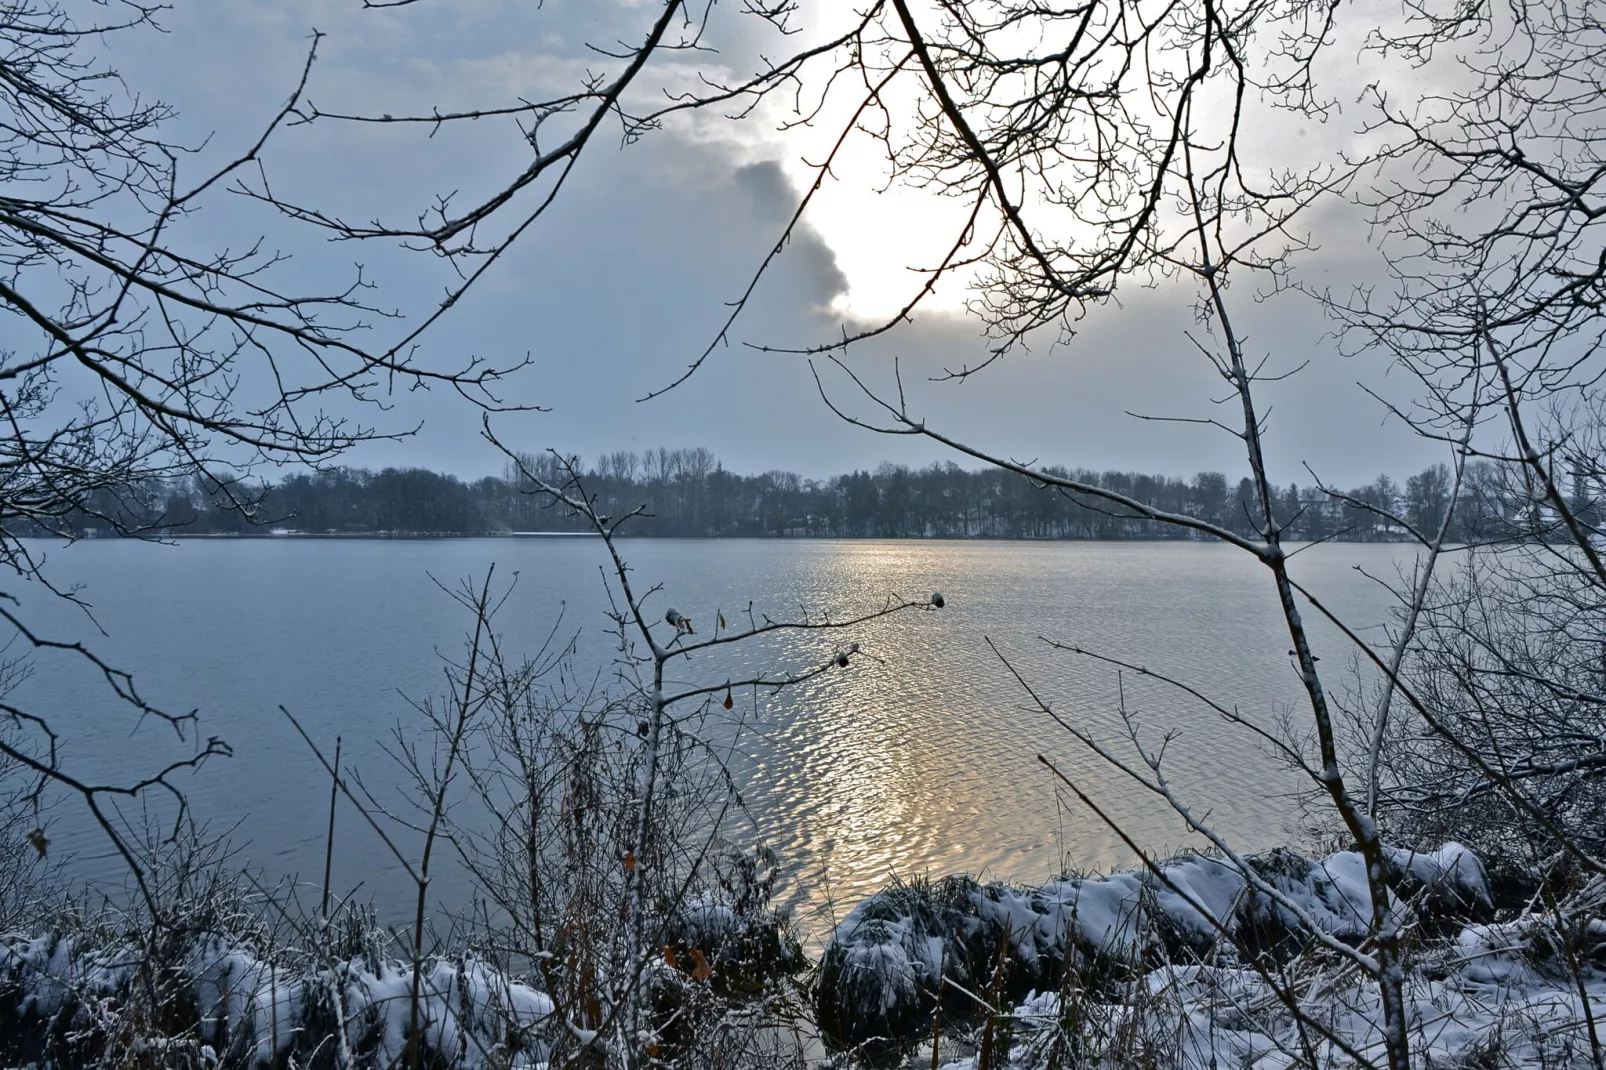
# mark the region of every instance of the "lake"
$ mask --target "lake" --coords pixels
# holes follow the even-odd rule
[[[1301,785],[1254,737],[1174,689],[1047,646],[1042,637],[1075,644],[1176,677],[1266,727],[1297,706],[1301,694],[1267,572],[1240,551],[1205,543],[657,540],[620,541],[639,585],[664,584],[654,612],[673,605],[705,629],[719,611],[735,626],[749,604],[775,618],[869,610],[893,593],[912,598],[943,591],[947,609],[897,616],[843,637],[807,634],[680,670],[685,679],[713,683],[742,668],[802,668],[826,658],[839,642],[858,641],[869,657],[761,704],[739,750],[748,829],[780,852],[790,874],[785,896],[808,913],[834,897],[841,911],[894,876],[967,872],[1037,881],[1062,869],[1120,866],[1131,855],[1097,815],[1058,791],[1036,755],[1053,757],[1140,845],[1161,850],[1190,844],[1179,819],[1036,711],[985,640],[990,638],[1060,714],[1120,748],[1119,694],[1151,742],[1168,732],[1167,771],[1199,811],[1248,849],[1298,838],[1292,795]],[[494,561],[498,580],[518,580],[496,623],[510,649],[539,647],[561,616],[560,635],[578,632],[580,672],[605,673],[609,661],[602,545],[589,539],[332,540],[190,539],[171,546],[112,539],[37,545],[57,586],[77,585],[95,620],[31,583],[18,590],[24,618],[56,639],[81,639],[109,662],[132,671],[145,698],[166,710],[197,710],[203,734],[226,738],[235,755],[179,777],[196,815],[235,843],[234,865],[320,879],[329,781],[279,710],[289,707],[322,745],[343,736],[346,759],[381,793],[402,778],[380,748],[395,727],[419,739],[419,719],[407,702],[442,690],[441,653],[455,654],[472,622],[435,584],[482,576]],[[10,700],[52,717],[66,763],[87,779],[122,780],[189,752],[162,724],[136,725],[75,657],[37,654],[34,673]],[[1390,579],[1413,558],[1399,545],[1339,544],[1309,548],[1292,559],[1295,575],[1369,637],[1381,638],[1391,595],[1364,573]],[[348,812],[340,819],[334,884],[394,915],[411,895],[384,849]],[[74,804],[54,808],[51,850],[77,878],[114,880],[120,866]],[[1316,627],[1330,688],[1344,684],[1350,651],[1334,629]],[[467,895],[460,875],[443,874],[434,889],[444,905]]]

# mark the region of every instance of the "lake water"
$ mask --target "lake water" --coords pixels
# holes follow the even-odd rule
[[[1048,718],[1023,708],[1024,694],[984,641],[990,637],[1060,714],[1119,747],[1118,682],[1111,667],[1047,647],[1040,636],[1075,644],[1174,676],[1268,727],[1301,695],[1267,573],[1241,552],[1212,544],[850,541],[636,540],[621,543],[640,584],[663,583],[656,610],[673,605],[705,628],[721,610],[733,625],[748,603],[776,618],[827,612],[840,617],[877,606],[889,595],[945,594],[945,611],[902,615],[846,636],[807,635],[737,656],[743,667],[805,668],[852,639],[871,657],[760,705],[758,725],[741,742],[749,829],[780,851],[791,875],[786,896],[807,909],[834,897],[842,910],[893,876],[971,872],[1036,881],[1064,867],[1110,867],[1130,859],[1120,840],[1090,810],[1060,795],[1037,754],[1056,760],[1144,847],[1187,845],[1180,820],[1086,751]],[[602,546],[584,538],[467,540],[187,540],[173,546],[106,540],[39,548],[57,585],[78,584],[100,627],[34,584],[20,590],[23,617],[56,638],[81,638],[109,662],[132,670],[145,697],[166,710],[198,710],[203,734],[226,738],[236,754],[179,779],[196,814],[236,842],[236,865],[319,878],[329,782],[277,707],[291,708],[322,744],[343,736],[346,756],[380,792],[401,778],[380,748],[396,725],[416,739],[419,723],[404,697],[438,694],[443,682],[439,652],[456,653],[470,620],[433,584],[482,575],[489,565],[518,582],[497,623],[511,649],[539,646],[561,611],[563,632],[580,631],[581,665],[608,664]],[[1200,811],[1247,849],[1288,841],[1297,827],[1289,797],[1299,783],[1251,737],[1179,692],[1128,676],[1125,699],[1151,740],[1171,731],[1167,769]],[[118,780],[189,752],[159,724],[135,725],[73,656],[49,654],[11,700],[52,716],[66,761],[82,777]],[[1390,578],[1411,556],[1399,547],[1354,544],[1314,547],[1294,558],[1295,574],[1368,636],[1380,638],[1391,598],[1363,573]],[[410,897],[385,849],[347,813],[339,835],[334,884],[392,913]],[[120,867],[73,806],[55,810],[51,849],[78,877],[111,880]],[[1349,652],[1334,630],[1316,630],[1330,684],[1341,684]],[[704,683],[723,681],[731,666],[690,664],[681,675]],[[434,888],[443,904],[466,894],[461,878],[446,873]]]

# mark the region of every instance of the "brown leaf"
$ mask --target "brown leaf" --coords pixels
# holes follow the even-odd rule
[[[689,953],[696,963],[692,973],[693,978],[697,980],[706,980],[712,976],[712,971],[703,952],[700,948],[692,948]]]
[[[623,863],[626,870],[630,871],[634,871],[636,867],[636,860],[633,851],[627,851],[623,859]]]
[[[49,842],[42,829],[36,828],[26,833],[25,837],[41,859],[46,857]]]
[[[722,704],[724,709],[728,710],[732,709],[734,704],[732,693],[728,685],[727,694],[724,699]]]
[[[663,949],[666,963],[670,968],[678,968],[678,963],[677,956],[674,947],[666,944]]]
[[[728,627],[723,617],[722,613],[718,613],[718,621],[719,629],[724,630]]]

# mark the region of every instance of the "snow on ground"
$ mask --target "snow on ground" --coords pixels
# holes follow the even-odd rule
[[[1292,1066],[1346,1066],[1363,1059],[1380,1066],[1386,1063],[1376,985],[1353,976],[1270,978],[1244,967],[1168,966],[1149,971],[1120,1002],[1092,1006],[1052,993],[1033,993],[1013,1007],[1014,1039],[1008,1065],[1032,1070],[1065,1062],[1073,1046],[1094,1063],[1123,1052],[1135,1062],[1187,1070],[1239,1067],[1249,1070],[1280,1070]],[[1595,1065],[1590,1042],[1590,1021],[1606,1016],[1606,977],[1587,969],[1581,985],[1563,971],[1536,970],[1530,947],[1484,942],[1486,927],[1468,927],[1452,956],[1435,963],[1442,977],[1416,971],[1406,984],[1413,1066],[1587,1067]],[[1300,995],[1301,1023],[1271,982]],[[972,1070],[974,1058],[946,1064],[949,1070]],[[1065,1026],[1073,1021],[1075,1040]]]

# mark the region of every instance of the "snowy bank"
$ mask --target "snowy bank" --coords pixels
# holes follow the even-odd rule
[[[163,1003],[156,1021],[140,1021],[128,1012],[131,986],[138,982],[142,952],[134,945],[89,948],[73,937],[13,938],[0,943],[0,1057],[8,1064],[89,1065],[158,1043],[172,1047],[161,1054],[163,1064],[264,1067],[307,1062],[322,1049],[338,1048],[340,1066],[396,1066],[407,1048],[412,1012],[412,967],[406,962],[359,958],[295,972],[273,966],[219,935],[197,938],[177,970],[163,969],[163,987],[177,989],[178,997]],[[545,1063],[554,1008],[548,996],[470,956],[432,958],[423,965],[419,1019],[428,1065],[473,1070],[540,1066]]]
[[[1202,962],[1210,955],[1286,958],[1307,946],[1315,933],[1348,944],[1363,938],[1372,912],[1363,859],[1355,852],[1339,852],[1317,860],[1283,849],[1247,858],[1255,883],[1229,861],[1197,856],[1178,857],[1149,870],[1055,881],[1033,888],[954,878],[892,886],[860,903],[836,929],[822,959],[814,1001],[820,1027],[843,1046],[906,1039],[923,1028],[942,988],[944,1005],[972,1009],[974,997],[997,977],[1009,997],[1059,988],[1067,967],[1076,972],[1080,986],[1096,989],[1123,982],[1143,963]],[[1492,906],[1482,866],[1472,853],[1452,842],[1432,853],[1391,850],[1393,908],[1432,920],[1481,918]]]
[[[1229,1066],[1252,1070],[1283,1070],[1290,1066],[1385,1065],[1379,989],[1371,978],[1341,968],[1332,957],[1317,953],[1295,968],[1261,971],[1245,966],[1162,965],[1128,983],[1119,998],[1097,1003],[1075,990],[1029,994],[1012,1009],[1007,1066],[1027,1070],[1080,1065],[1158,1065],[1184,1070],[1211,1070]],[[1600,1065],[1591,1038],[1606,1009],[1606,920],[1525,914],[1503,924],[1468,924],[1454,938],[1434,940],[1419,948],[1404,985],[1411,1064],[1422,1067],[1591,1067]],[[975,1058],[945,1064],[947,1070],[974,1070]]]
[[[276,1068],[294,1065],[333,1068],[395,1067],[412,1063],[414,969],[402,946],[360,912],[326,925],[314,919],[300,933],[309,943],[262,952],[265,942],[239,921],[227,934],[201,924],[187,934],[114,917],[105,925],[63,915],[64,927],[48,935],[0,934],[0,1066],[34,1065],[62,1070],[122,1066],[146,1052],[162,1067]],[[419,967],[416,1022],[420,1064],[436,1070],[511,1070],[540,1067],[610,1041],[594,1028],[610,1014],[603,977],[588,993],[557,987],[582,1024],[559,1014],[544,985],[575,974],[541,967],[553,953],[531,955],[529,976],[515,976],[471,952],[428,956]],[[654,948],[645,970],[656,1034],[666,1050],[690,1049],[701,1039],[693,1033],[707,1015],[749,1005],[808,964],[785,915],[746,901],[731,905],[698,898],[648,936]]]

